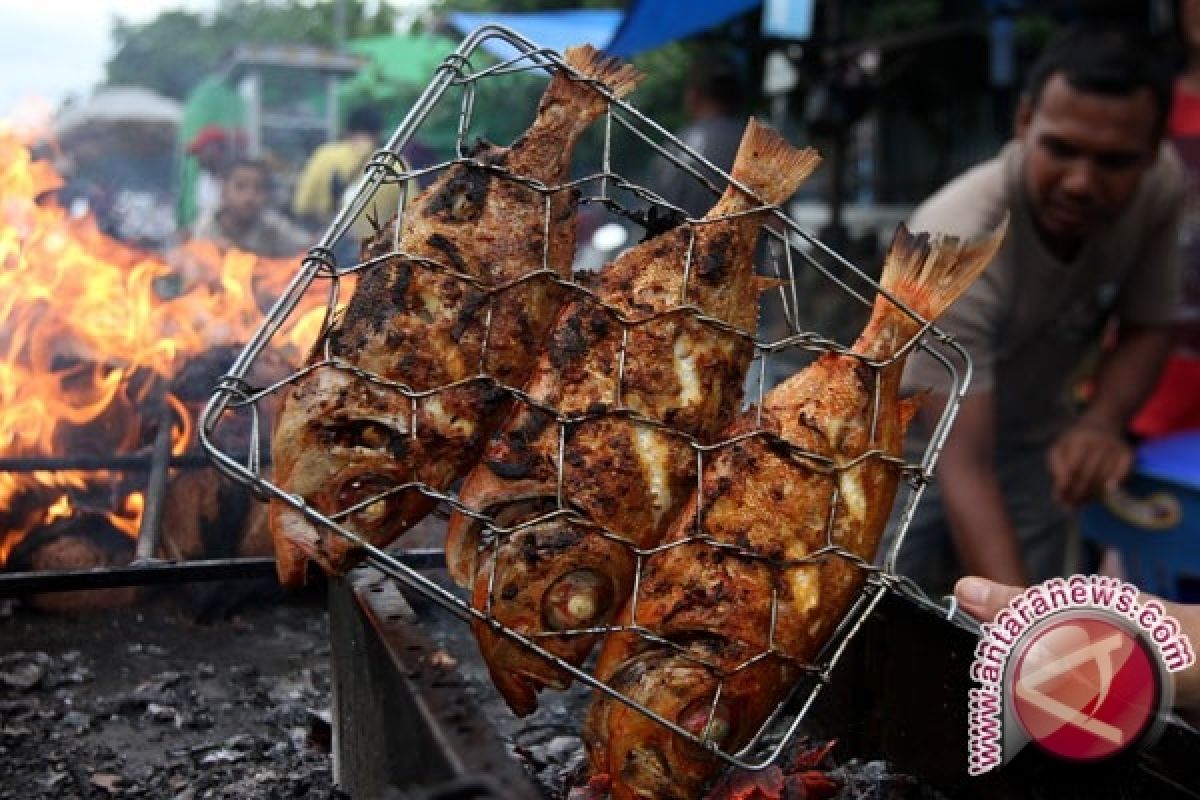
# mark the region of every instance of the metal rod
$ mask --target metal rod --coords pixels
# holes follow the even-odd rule
[[[179,562],[153,561],[117,567],[104,567],[80,570],[63,570],[13,573],[0,573],[0,596],[12,596],[33,593],[165,584],[195,581],[264,578],[276,575],[274,558],[260,557]]]
[[[275,561],[270,557],[244,557],[239,558],[184,561],[152,561],[122,566],[75,570],[0,573],[0,597],[37,593],[220,580],[270,578],[276,576]],[[393,554],[399,561],[415,569],[423,570],[444,567],[444,556],[440,549],[415,549]]]
[[[90,456],[52,456],[8,457],[0,458],[0,473],[21,473],[39,471],[82,471],[86,472],[103,471],[146,471],[152,468],[154,459],[149,455],[129,455]],[[211,467],[213,462],[206,456],[198,453],[171,457],[168,465],[172,468],[193,469]]]
[[[162,527],[161,523],[166,500],[166,489],[171,451],[171,432],[173,417],[169,406],[164,402],[158,416],[158,428],[154,439],[151,456],[151,466],[145,491],[143,513],[139,529],[135,552],[135,563],[156,558]]]

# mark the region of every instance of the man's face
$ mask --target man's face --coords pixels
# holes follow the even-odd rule
[[[203,168],[213,173],[220,173],[231,159],[233,153],[227,142],[223,139],[209,142],[196,153],[196,159]]]
[[[1072,249],[1116,218],[1130,201],[1146,168],[1153,163],[1158,144],[1155,127],[1156,105],[1152,91],[1143,88],[1124,96],[1097,94],[1073,89],[1062,75],[1054,75],[1046,82],[1036,107],[1024,100],[1017,114],[1016,135],[1026,144],[1026,158],[1023,168],[1024,185],[1040,232],[1052,248]]]
[[[244,224],[251,223],[260,216],[267,202],[267,189],[265,176],[259,168],[247,166],[234,167],[227,177],[223,185],[222,196],[222,207],[238,222]]]

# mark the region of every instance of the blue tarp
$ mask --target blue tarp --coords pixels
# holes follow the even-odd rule
[[[448,16],[451,25],[465,34],[482,26],[492,24],[508,27],[538,45],[558,51],[577,44],[588,43],[602,49],[608,44],[621,21],[624,12],[617,9],[581,9],[560,11],[520,13],[452,12]],[[494,39],[484,43],[484,49],[503,60],[512,57],[517,53],[505,43]]]
[[[762,0],[710,0],[701,4],[690,0],[635,0],[627,11],[590,9],[522,13],[452,12],[448,16],[451,26],[464,33],[488,24],[502,25],[510,28],[536,44],[559,51],[574,44],[590,43],[614,55],[627,57],[710,30],[761,5]],[[516,52],[501,42],[493,40],[483,46],[499,58],[511,58]]]
[[[698,3],[693,0],[640,0],[632,4],[620,26],[605,49],[613,55],[627,57],[658,47],[669,42],[690,37],[720,25],[761,5],[762,0],[714,0]]]
[[[1200,431],[1184,432],[1147,442],[1140,447],[1137,453],[1136,472],[1162,480],[1184,485],[1200,491]]]

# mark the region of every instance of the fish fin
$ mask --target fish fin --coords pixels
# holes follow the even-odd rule
[[[926,401],[930,393],[929,390],[924,390],[918,393],[902,399],[899,404],[899,412],[900,426],[902,431],[906,431],[910,424]]]
[[[758,195],[761,200],[770,205],[777,205],[786,201],[811,174],[821,162],[821,158],[815,149],[808,147],[801,149],[792,146],[776,131],[751,117],[743,134],[731,172],[732,177]]]
[[[606,56],[591,45],[586,44],[569,48],[564,51],[564,59],[567,65],[580,74],[583,78],[593,80],[603,84],[618,99],[623,98],[633,91],[645,75],[638,69],[613,57]]]
[[[961,296],[989,264],[1003,241],[1008,223],[1008,216],[990,233],[968,241],[953,236],[932,237],[927,233],[912,234],[903,223],[898,226],[883,267],[881,282],[883,288],[926,320],[933,321]]]

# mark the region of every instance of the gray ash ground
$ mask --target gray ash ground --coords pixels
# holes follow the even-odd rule
[[[136,607],[72,616],[35,613],[0,601],[0,800],[127,798],[198,800],[209,798],[343,798],[333,785],[327,736],[330,695],[328,620],[323,604],[313,602],[244,606],[233,618],[202,624],[170,602],[143,603]]]

